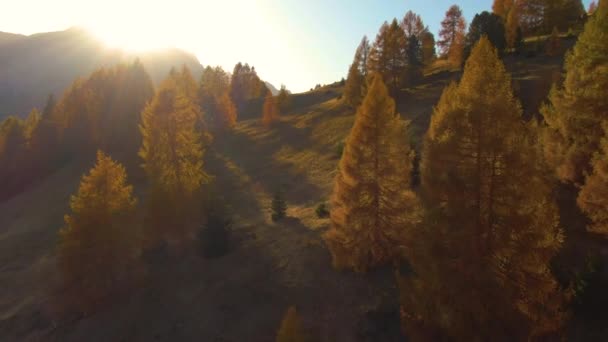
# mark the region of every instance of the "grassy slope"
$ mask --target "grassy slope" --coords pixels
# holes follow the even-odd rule
[[[168,262],[151,265],[145,285],[132,296],[101,312],[87,317],[56,318],[49,292],[56,282],[53,249],[57,230],[67,209],[68,196],[75,190],[79,176],[87,167],[73,165],[58,172],[34,188],[9,201],[0,204],[0,282],[3,290],[0,294],[0,335],[10,339],[89,340],[200,340],[202,336],[209,341],[271,341],[288,305],[296,305],[308,330],[321,341],[381,340],[390,341],[398,335],[395,311],[396,295],[390,271],[384,270],[364,276],[338,272],[331,268],[329,255],[320,236],[329,224],[328,219],[318,219],[314,211],[317,204],[329,198],[338,159],[337,146],[344,140],[354,120],[354,112],[338,101],[339,87],[326,87],[316,91],[294,96],[292,110],[271,129],[265,129],[256,118],[241,121],[233,132],[217,138],[207,155],[207,169],[216,176],[217,186],[230,204],[235,215],[235,248],[231,254],[216,260],[204,260],[189,254],[175,256]],[[458,72],[438,71],[427,77],[420,86],[406,91],[399,102],[399,110],[411,123],[412,142],[418,146],[428,124],[432,109],[446,83],[459,77]],[[514,83],[522,95],[527,112],[532,113],[549,89],[548,77],[560,71],[561,59],[508,57],[507,64],[514,72]],[[287,219],[277,224],[271,223],[268,209],[273,192],[280,188],[284,190],[289,207]],[[362,337],[366,331],[372,334],[366,339]],[[385,307],[388,315],[381,316]]]

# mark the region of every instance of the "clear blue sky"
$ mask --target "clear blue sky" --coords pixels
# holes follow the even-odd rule
[[[61,30],[77,25],[88,28],[109,44],[136,50],[172,46],[182,48],[195,53],[203,65],[220,65],[230,72],[239,60],[254,65],[262,78],[278,86],[283,83],[291,90],[297,92],[306,90],[318,83],[324,84],[338,80],[345,76],[355,50],[364,34],[372,41],[384,20],[401,19],[408,10],[417,12],[435,35],[448,8],[455,3],[460,5],[468,22],[479,12],[491,9],[492,0],[174,0],[168,1],[132,0],[20,0],[3,7],[0,13],[0,31],[28,34]],[[584,0],[585,7],[592,1]]]

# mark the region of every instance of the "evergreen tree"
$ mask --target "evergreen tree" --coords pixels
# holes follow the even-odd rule
[[[501,18],[494,14],[485,11],[480,14],[476,14],[469,28],[469,31],[466,37],[465,51],[464,53],[465,59],[468,57],[472,48],[482,36],[486,36],[490,41],[494,47],[498,49],[499,53],[503,52],[507,46],[506,40],[505,27]]]
[[[567,56],[565,64],[565,78],[562,85],[551,90],[549,97],[549,104],[543,107],[541,111],[545,119],[547,126],[545,134],[545,155],[555,169],[559,178],[563,181],[583,183],[585,174],[591,174],[591,161],[593,156],[599,149],[601,139],[605,136],[602,126],[602,122],[606,121],[605,115],[608,107],[608,98],[605,93],[608,88],[608,33],[608,9],[601,9],[601,5],[607,1],[601,1],[599,11],[590,18],[572,51]]]
[[[264,126],[269,127],[278,120],[279,116],[279,108],[277,103],[277,99],[269,93],[266,97],[264,103],[263,107],[263,111],[262,122]]]
[[[409,187],[413,154],[407,141],[406,124],[395,113],[395,104],[388,94],[388,91],[380,76],[375,76],[364,100],[357,112],[355,122],[347,140],[339,166],[339,171],[335,181],[331,204],[331,229],[323,236],[333,256],[333,265],[338,268],[350,268],[362,273],[373,267],[393,261],[401,255],[405,244],[405,236],[408,230],[417,220],[418,206],[416,197]]]
[[[403,318],[408,329],[427,328],[445,338],[456,340],[490,340],[498,336],[513,340],[523,340],[548,334],[559,329],[562,319],[562,297],[556,281],[551,274],[549,264],[563,242],[557,207],[552,198],[551,184],[536,148],[537,140],[531,127],[523,122],[521,106],[513,96],[510,78],[489,40],[483,36],[467,61],[461,81],[446,88],[434,112],[425,141],[421,170],[423,193],[427,209],[425,223],[412,231],[410,237],[415,243],[408,250],[408,260],[413,271],[408,277],[401,278]]]
[[[57,254],[59,267],[71,302],[85,312],[94,308],[108,298],[115,291],[120,290],[132,280],[135,272],[140,250],[139,236],[135,222],[136,199],[132,196],[132,186],[127,184],[125,168],[101,152],[97,152],[97,163],[82,179],[78,191],[70,200],[71,215],[65,215],[65,226],[60,230]]]
[[[200,207],[200,193],[202,186],[210,180],[203,168],[203,157],[205,149],[205,133],[195,127],[201,115],[196,96],[189,89],[192,81],[187,70],[179,74],[170,75],[160,86],[155,96],[143,111],[141,128],[143,143],[139,153],[150,184],[150,196],[148,202],[147,228],[153,230],[148,236],[152,243],[168,238],[187,239],[193,229],[192,222],[196,222],[196,217]]]
[[[436,51],[435,46],[436,44],[434,35],[430,31],[425,31],[422,35],[421,41],[422,47],[422,57],[423,55],[422,61],[425,65],[429,65],[436,60]]]
[[[278,221],[282,219],[286,216],[286,211],[287,207],[282,191],[277,191],[274,195],[271,204],[271,210],[272,212],[271,217],[273,221]]]
[[[445,18],[441,23],[441,29],[439,33],[440,40],[436,43],[439,46],[441,55],[448,58],[453,64],[458,65],[462,63],[464,45],[465,41],[466,23],[462,11],[459,6],[453,4],[446,13]]]
[[[291,306],[288,310],[285,315],[282,321],[281,325],[277,334],[276,342],[303,342],[307,341],[302,325],[301,320],[297,312],[295,307]]]

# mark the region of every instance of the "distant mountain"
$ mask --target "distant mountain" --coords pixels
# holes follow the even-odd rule
[[[129,62],[139,58],[155,83],[160,82],[174,66],[178,68],[185,64],[190,68],[196,80],[202,72],[202,66],[194,55],[178,49],[164,49],[139,53],[133,53],[108,47],[88,32],[78,27],[62,31],[36,34],[29,36],[0,32],[0,118],[13,114],[24,116],[34,107],[42,108],[50,92],[60,97],[63,91],[78,77],[85,77],[95,70],[103,66],[109,66],[122,62]]]
[[[264,82],[266,86],[272,94],[274,96],[278,95],[279,91],[276,87],[269,82],[265,81]]]

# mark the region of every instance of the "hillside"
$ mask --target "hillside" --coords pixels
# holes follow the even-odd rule
[[[162,258],[148,261],[148,279],[134,295],[90,316],[61,318],[53,296],[57,281],[54,249],[57,232],[67,211],[69,195],[75,191],[80,176],[90,165],[90,161],[71,163],[20,195],[0,204],[0,283],[5,284],[0,295],[0,335],[12,340],[101,341],[150,341],[199,340],[204,337],[209,341],[272,341],[286,307],[296,304],[307,329],[320,341],[400,341],[398,309],[392,273],[388,268],[365,275],[337,272],[331,266],[330,256],[320,235],[328,226],[330,220],[316,218],[315,207],[329,198],[343,141],[354,121],[354,111],[340,100],[342,89],[338,83],[311,92],[293,95],[291,108],[272,129],[261,126],[254,110],[244,114],[234,131],[217,137],[206,156],[208,171],[215,176],[216,186],[232,208],[235,224],[231,253],[219,259],[205,260],[194,254],[172,255],[169,262]],[[555,77],[559,77],[563,58],[508,56],[506,62],[527,115],[534,115]],[[411,142],[419,147],[433,109],[445,85],[461,76],[458,71],[434,70],[416,87],[404,90],[398,102],[399,113],[410,122]],[[273,224],[268,209],[272,195],[279,189],[284,191],[288,205],[287,220]],[[142,179],[136,175],[131,180],[140,194],[143,187]]]
[[[0,120],[8,115],[24,116],[34,107],[42,108],[48,95],[52,93],[57,97],[78,77],[89,74],[100,67],[140,59],[155,83],[159,83],[173,66],[187,65],[197,78],[202,71],[202,67],[194,55],[178,49],[166,49],[142,53],[132,53],[107,47],[84,29],[72,28],[65,31],[42,33],[26,36],[4,33],[0,33],[0,100]]]

